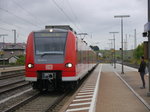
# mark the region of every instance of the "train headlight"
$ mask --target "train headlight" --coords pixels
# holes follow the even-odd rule
[[[67,63],[65,66],[69,68],[70,68],[74,65],[71,63]]]
[[[51,32],[53,32],[53,29],[48,30]]]
[[[28,68],[33,68],[33,64],[28,64],[28,66],[27,64]]]

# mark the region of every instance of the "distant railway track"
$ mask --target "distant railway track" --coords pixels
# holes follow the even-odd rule
[[[139,65],[129,63],[125,62],[124,61],[124,65],[129,66],[135,68],[139,68]]]
[[[25,71],[24,70],[20,70],[18,71],[13,71],[1,73],[0,78],[0,80],[6,79],[14,77],[23,76],[25,75]]]

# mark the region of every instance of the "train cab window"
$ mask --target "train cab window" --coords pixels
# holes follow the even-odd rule
[[[55,33],[51,34],[53,33],[45,34],[46,35],[42,34],[42,36],[40,32],[39,35],[36,33],[35,38],[35,54],[38,55],[44,55],[44,54],[48,55],[53,54],[51,55],[56,54],[64,54],[65,49],[66,37],[66,33],[61,33],[57,34],[59,33],[55,34],[57,33],[53,34]]]
[[[39,32],[36,32],[34,35],[34,41],[35,51],[34,49],[35,55],[35,63],[41,64],[44,63],[63,63],[64,61],[65,50],[66,44],[67,33],[54,33],[56,32],[52,33],[42,32],[43,33]]]

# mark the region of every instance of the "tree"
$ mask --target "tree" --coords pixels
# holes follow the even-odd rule
[[[138,45],[138,46],[134,51],[134,55],[133,53],[134,58],[138,60],[139,58],[140,60],[140,57],[144,55],[144,44],[142,44]]]
[[[99,51],[99,47],[98,46],[94,46],[90,45],[91,48],[95,51]]]
[[[20,65],[24,65],[25,63],[25,56],[21,55],[20,54],[18,61],[17,59],[17,64]]]

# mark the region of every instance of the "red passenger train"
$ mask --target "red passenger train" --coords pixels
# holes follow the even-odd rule
[[[89,47],[88,47],[86,42],[81,39],[77,38],[76,34],[75,33],[70,26],[45,26],[47,27],[43,30],[39,31],[31,32],[28,37],[26,51],[26,79],[27,81],[31,81],[33,83],[33,87],[34,89],[43,90],[50,90],[55,89],[62,88],[66,86],[73,86],[80,80],[95,66],[97,62],[96,57],[97,57],[95,52]]]

